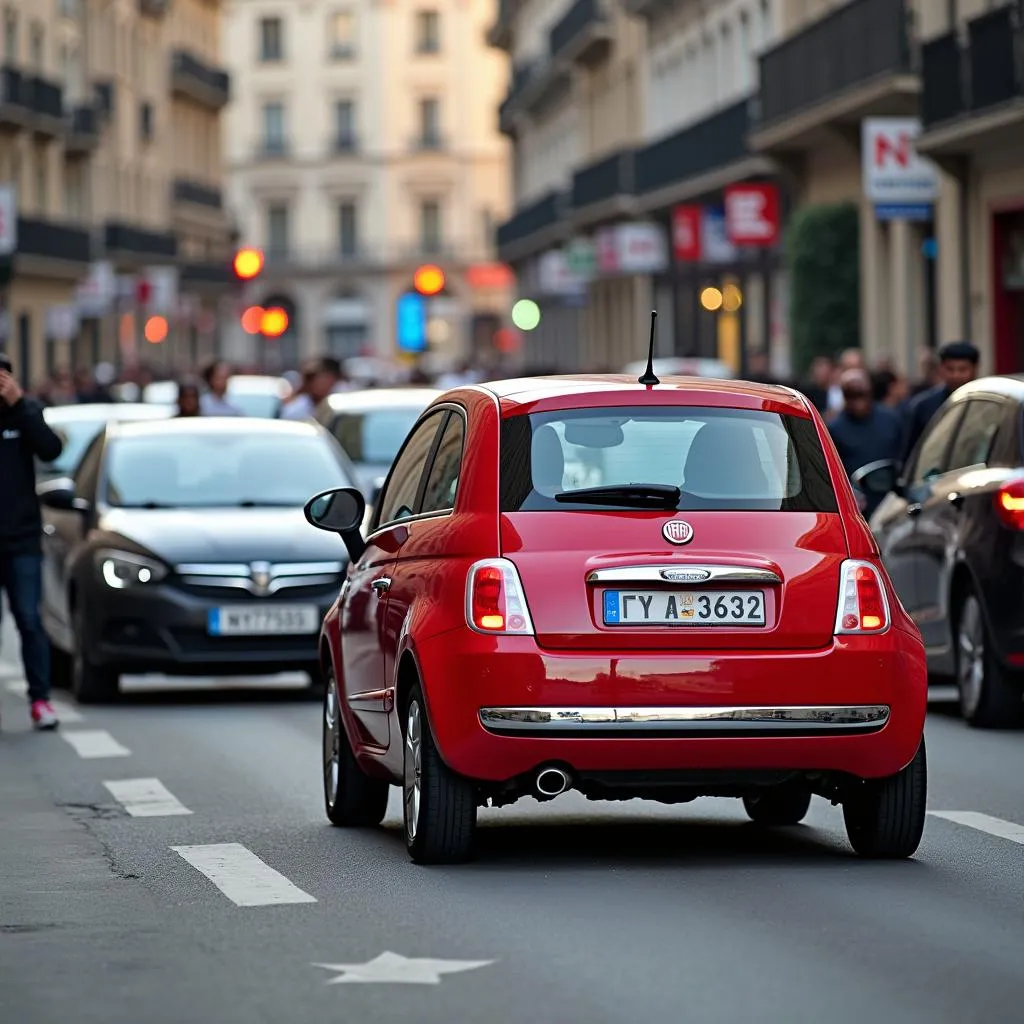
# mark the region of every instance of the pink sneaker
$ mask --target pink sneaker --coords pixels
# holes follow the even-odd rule
[[[59,724],[59,720],[54,709],[49,701],[34,701],[31,706],[31,716],[34,726],[38,730],[52,730],[57,728]]]

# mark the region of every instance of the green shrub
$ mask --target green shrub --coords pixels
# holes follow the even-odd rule
[[[790,276],[790,313],[793,369],[799,374],[804,373],[813,359],[818,355],[835,356],[845,348],[860,346],[859,249],[859,210],[855,203],[802,206],[791,217],[786,237],[786,261]]]

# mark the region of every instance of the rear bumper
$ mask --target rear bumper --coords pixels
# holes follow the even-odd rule
[[[481,636],[466,630],[437,637],[416,648],[433,732],[444,761],[456,772],[482,781],[505,782],[554,761],[580,772],[777,771],[838,772],[866,778],[893,775],[912,760],[922,736],[927,703],[927,672],[920,638],[894,628],[882,636],[837,639],[827,650],[794,652],[690,653],[610,656],[605,652],[558,653],[541,650],[531,638]]]

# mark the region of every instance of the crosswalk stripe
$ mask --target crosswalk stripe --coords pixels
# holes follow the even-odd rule
[[[84,720],[84,716],[70,705],[55,697],[51,697],[51,703],[58,717],[62,723],[77,723]],[[21,678],[7,682],[6,688],[9,692],[23,697],[27,695],[27,684]]]
[[[130,756],[131,751],[115,740],[113,736],[106,730],[72,730],[60,732],[61,737],[74,748],[82,759],[95,759]]]
[[[104,785],[131,816],[138,817],[154,817],[190,815],[194,813],[178,801],[157,778],[141,778],[105,781]]]
[[[250,907],[285,904],[316,903],[316,899],[300,889],[284,876],[266,864],[242,844],[228,843],[207,845],[175,846],[170,848],[210,880],[226,897],[238,906]]]
[[[1020,844],[1024,846],[1024,826],[979,812],[965,811],[930,811],[929,815],[942,819]]]

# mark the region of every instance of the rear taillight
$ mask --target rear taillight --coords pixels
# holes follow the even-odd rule
[[[534,630],[527,606],[521,581],[516,567],[507,559],[488,559],[476,563],[470,568],[467,583],[467,620],[470,627],[479,632],[500,635],[532,635]]]
[[[1017,480],[1006,483],[995,492],[994,497],[995,509],[1000,520],[1011,529],[1024,530],[1024,480]]]
[[[841,565],[839,599],[835,630],[836,634],[870,634],[884,632],[890,625],[888,601],[881,576],[877,568],[870,563],[856,560],[846,560]]]

